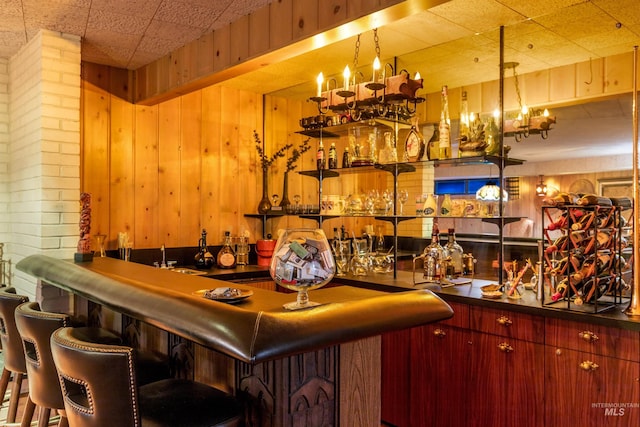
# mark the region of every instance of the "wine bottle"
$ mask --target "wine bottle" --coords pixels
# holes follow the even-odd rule
[[[343,153],[342,162],[342,168],[347,168],[351,167],[351,160],[349,150],[348,146],[347,148],[346,146]]]
[[[434,124],[433,128],[433,133],[430,139],[427,144],[427,150],[426,148],[428,160],[439,160],[439,141],[440,135],[438,126]]]
[[[335,143],[331,143],[331,144],[328,155],[328,168],[331,169],[335,169],[338,167],[337,154]]]
[[[236,267],[236,256],[234,251],[231,245],[231,241],[230,232],[226,230],[224,243],[217,255],[216,261],[219,268],[229,269]]]
[[[577,200],[576,204],[583,206],[592,205],[608,206],[612,206],[612,202],[610,198],[597,196],[592,194],[587,194],[589,195],[584,195]]]
[[[441,108],[441,116],[439,124],[439,159],[451,159],[451,147],[450,124],[450,120],[448,102],[448,89],[446,85],[442,87],[442,93],[441,97],[442,101]]]
[[[470,122],[468,106],[467,95],[467,91],[462,91],[461,106],[460,110],[459,131],[459,139],[458,157],[462,157],[461,155],[462,151],[459,147],[470,141],[470,128],[469,126]]]
[[[317,160],[317,170],[321,170],[325,169],[326,165],[325,152],[322,140],[320,140],[316,158]]]
[[[405,139],[405,145],[404,160],[412,162],[417,161],[421,159],[424,153],[425,147],[424,138],[419,130],[418,125],[418,119],[414,118],[410,129]]]

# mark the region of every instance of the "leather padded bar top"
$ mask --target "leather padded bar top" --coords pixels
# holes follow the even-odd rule
[[[22,260],[16,265],[17,269],[45,282],[105,306],[111,309],[148,323],[247,363],[256,363],[319,349],[381,334],[385,332],[404,329],[450,318],[453,314],[451,307],[429,290],[414,290],[390,294],[371,290],[343,286],[321,289],[310,292],[310,299],[323,304],[312,309],[286,311],[281,304],[295,300],[296,295],[263,290],[213,279],[187,275],[110,258],[96,258],[91,262],[77,264],[43,255],[32,255]],[[253,291],[253,296],[236,305],[209,300],[195,294],[198,290],[230,286]]]

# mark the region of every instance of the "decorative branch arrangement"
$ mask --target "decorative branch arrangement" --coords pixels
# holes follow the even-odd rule
[[[297,160],[307,151],[312,147],[309,144],[309,138],[303,141],[298,147],[294,148],[293,144],[288,143],[279,149],[269,157],[265,153],[263,149],[263,144],[257,132],[254,129],[254,139],[258,156],[259,156],[262,170],[265,171],[272,165],[277,158],[284,157],[288,149],[293,148],[292,154],[287,160],[286,173],[295,169]]]

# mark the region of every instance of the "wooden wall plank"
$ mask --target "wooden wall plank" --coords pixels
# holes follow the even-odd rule
[[[195,75],[190,76],[190,80],[198,77],[199,76],[204,76],[213,73],[214,69],[213,67],[214,47],[214,33],[211,32],[200,37],[197,41],[197,66]]]
[[[524,74],[524,75],[520,77],[520,88],[522,95],[522,103],[531,106],[545,104],[550,101],[549,78],[549,70],[543,70],[537,72]],[[574,80],[572,78],[570,81],[566,82],[572,92],[574,86],[573,84]],[[553,97],[556,97],[555,92]]]
[[[248,55],[251,57],[256,56],[269,50],[269,37],[265,36],[269,33],[270,23],[269,19],[270,7],[264,7],[249,15],[249,48]]]
[[[222,186],[219,177],[220,154],[218,144],[220,136],[220,128],[222,105],[220,86],[212,86],[202,91],[201,167],[200,215],[203,227],[209,232],[214,232],[214,227],[219,221],[218,215],[219,197]]]
[[[180,246],[180,223],[181,219],[180,204],[180,123],[180,99],[178,98],[159,104],[158,142],[159,164],[159,196],[158,205],[159,219],[158,223],[160,232],[159,237],[161,246],[163,244],[167,247],[175,247]]]
[[[548,99],[541,101],[539,102],[543,104],[550,102],[552,96],[554,100],[570,100],[576,98],[576,68],[574,64],[566,66],[553,68],[548,73],[549,78]]]
[[[229,25],[214,31],[213,38],[213,67],[214,73],[225,69],[231,65],[231,53],[230,49],[231,41],[231,34]]]
[[[241,63],[249,57],[249,16],[246,15],[231,23],[230,28],[230,38],[231,42],[229,47],[230,53],[230,64],[233,65]]]
[[[159,232],[159,218],[160,214],[158,206],[159,173],[158,140],[158,106],[137,106],[135,120],[134,170],[135,190],[134,202],[135,226],[133,236],[136,246],[142,248],[160,247]]]
[[[211,244],[221,244],[224,232],[229,230],[232,234],[238,231],[233,229],[236,224],[237,215],[245,212],[241,207],[241,199],[233,189],[240,178],[238,171],[238,164],[239,150],[238,146],[239,136],[237,123],[242,110],[237,90],[223,87],[221,91],[222,107],[221,111],[220,136],[218,142],[219,155],[218,176],[221,185],[217,200],[219,216],[212,237]]]
[[[270,15],[269,38],[269,45],[271,49],[283,47],[291,43],[293,35],[293,13],[292,0],[279,0],[269,3]]]
[[[576,93],[577,97],[582,98],[597,96],[602,95],[604,91],[604,59],[600,58],[596,58],[589,61],[576,64]]]
[[[302,38],[310,36],[319,31],[318,0],[309,0],[305,2],[293,2],[292,9],[292,13],[293,29],[292,36],[294,40],[298,40]]]
[[[201,159],[200,155],[202,98],[200,90],[181,97],[180,114],[180,224],[179,246],[196,246],[200,236],[201,220],[201,203],[200,194],[201,172]]]
[[[343,22],[347,19],[347,0],[329,0],[327,1],[323,1],[319,3],[320,6],[318,14],[319,18],[319,28],[322,29],[328,28],[336,23]]]
[[[238,150],[238,178],[236,182],[239,205],[238,206],[239,213],[236,217],[234,231],[237,236],[247,231],[250,236],[250,242],[262,237],[262,230],[256,230],[256,219],[247,219],[242,214],[257,211],[257,207],[261,197],[261,189],[259,184],[262,176],[259,162],[255,162],[255,156],[250,154],[255,153],[253,134],[254,130],[262,129],[262,96],[248,91],[239,91],[239,103],[242,107],[242,111],[237,120],[238,134],[237,146]]]
[[[129,243],[133,243],[134,220],[135,216],[134,207],[135,192],[134,186],[133,133],[134,127],[133,123],[134,113],[134,105],[112,95],[111,99],[110,130],[110,169],[109,173],[110,191],[110,236],[117,240],[118,232],[125,232],[129,234]]]
[[[82,135],[83,135],[81,172],[82,180],[81,190],[92,194],[92,235],[101,234],[109,236],[109,220],[110,216],[109,193],[109,177],[110,97],[106,88],[109,83],[109,68],[100,65],[84,63],[82,69]]]
[[[623,54],[607,57],[605,61],[605,93],[612,94],[628,91],[632,89],[633,85],[633,55],[630,53]]]

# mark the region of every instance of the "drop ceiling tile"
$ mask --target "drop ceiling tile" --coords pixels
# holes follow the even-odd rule
[[[7,17],[13,16],[22,17],[22,2],[19,0],[0,0],[0,9],[2,12],[2,21]],[[0,26],[4,26],[4,22],[1,22],[0,21]]]
[[[591,0],[539,0],[533,1],[511,0],[498,0],[500,3],[529,18],[533,18],[555,12],[567,7],[582,3],[586,3]]]
[[[103,10],[94,10],[92,9],[89,16],[87,28],[88,33],[90,29],[94,35],[96,31],[104,30],[111,34],[117,33],[142,35],[145,31],[150,23],[149,18]]]
[[[604,10],[605,12],[609,14],[615,19],[625,25],[635,25],[640,24],[640,6],[637,0],[591,0],[593,4]]]
[[[609,46],[627,45],[631,48],[635,45],[640,44],[640,37],[628,29],[622,28],[618,30],[612,31],[606,34],[596,34],[585,37],[579,38],[574,41],[585,49],[592,51],[601,50]]]
[[[481,33],[485,31],[497,28],[502,25],[510,25],[525,20],[524,16],[505,6],[494,0],[474,0],[472,6],[468,0],[452,0],[430,9],[430,12],[456,23],[461,26],[475,32]]]
[[[190,27],[182,25],[178,25],[173,23],[161,21],[154,19],[149,25],[145,33],[145,37],[163,39],[169,42],[177,48],[183,46],[192,41],[197,39],[205,33],[204,29]]]
[[[183,25],[196,28],[208,29],[211,22],[216,20],[221,13],[219,9],[215,7],[207,7],[200,5],[186,2],[172,1],[164,1],[160,6],[154,18],[160,21]]]
[[[102,0],[98,1],[93,1],[91,5],[91,11],[109,11],[138,17],[151,19],[157,11],[163,1],[164,0]]]

